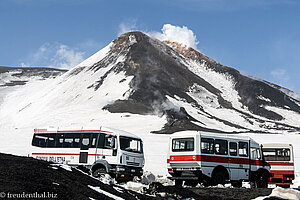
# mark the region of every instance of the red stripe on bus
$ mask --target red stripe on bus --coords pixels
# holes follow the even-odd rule
[[[272,170],[269,172],[274,173],[274,176],[279,175],[285,175],[283,174],[287,175],[294,174],[294,171],[292,170]]]
[[[251,165],[256,165],[263,166],[263,162],[260,160],[251,160],[247,158],[238,158],[230,157],[218,156],[200,155],[178,155],[174,156],[170,156],[169,160],[168,158],[166,163],[175,162],[195,161],[210,162],[223,163],[242,164],[250,164],[251,161]]]
[[[73,153],[32,153],[32,155],[79,155],[81,154]]]
[[[66,130],[64,131],[57,131],[57,133],[83,133],[81,132],[86,133],[91,133],[89,132],[94,133],[100,133],[98,132],[105,133],[113,133],[108,131],[93,130]]]
[[[294,163],[288,163],[274,162],[268,162],[272,167],[272,165],[277,166],[294,166]]]
[[[66,156],[71,155],[78,156],[81,154],[73,153],[32,153],[32,155],[57,155],[55,156],[60,155]],[[109,156],[111,155],[96,154],[88,154],[88,156]]]

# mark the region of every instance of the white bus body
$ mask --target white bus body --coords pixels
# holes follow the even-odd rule
[[[290,187],[295,176],[294,173],[294,157],[293,148],[292,144],[272,143],[262,144],[263,149],[263,153],[266,161],[270,164],[271,168],[271,173],[275,175],[274,176],[270,178],[270,184],[275,184],[282,187]]]
[[[205,132],[189,131],[184,131],[173,134],[170,138],[167,164],[169,173],[175,181],[175,184],[181,185],[184,180],[185,184],[193,186],[200,182],[201,182],[207,185],[214,184],[223,184],[227,181],[238,187],[241,186],[243,180],[255,183],[257,187],[267,187],[268,181],[270,174],[270,166],[263,160],[261,148],[258,143],[248,137],[230,134],[232,135]]]
[[[67,164],[73,166],[83,166],[90,169],[94,176],[100,176],[101,174],[108,173],[120,180],[124,179],[124,180],[133,178],[133,176],[140,176],[143,174],[144,158],[142,142],[141,138],[137,136],[127,132],[110,128],[105,128],[93,128],[85,129],[81,128],[63,129],[59,128],[35,129],[32,142],[32,148],[30,156],[35,158],[53,162]]]

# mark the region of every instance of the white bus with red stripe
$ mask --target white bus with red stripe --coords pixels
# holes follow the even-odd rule
[[[110,128],[90,128],[86,129],[80,128],[58,128],[34,129],[31,152],[30,156],[35,158],[57,163],[67,164],[73,166],[83,166],[91,170],[92,174],[97,177],[104,175],[106,173],[110,174],[118,180],[129,180],[133,178],[133,176],[141,176],[143,173],[144,160],[143,147],[141,138],[133,134],[123,131]]]
[[[171,135],[169,145],[169,150],[167,162],[169,174],[172,176],[171,179],[175,180],[175,184],[181,186],[184,181],[186,185],[194,186],[200,183],[207,185],[225,184],[227,182],[231,182],[233,186],[241,187],[243,181],[250,181],[254,187],[267,187],[270,174],[270,165],[264,161],[261,148],[258,143],[248,137],[232,134],[213,133],[197,131],[182,131]]]
[[[290,187],[291,184],[295,177],[294,172],[294,157],[293,148],[292,144],[273,143],[269,143],[267,144],[263,144],[263,153],[266,161],[270,164],[271,168],[271,173],[275,175],[274,176],[270,178],[270,184],[276,184],[277,186],[286,187]]]

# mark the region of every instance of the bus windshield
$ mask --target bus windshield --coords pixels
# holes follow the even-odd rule
[[[128,137],[120,136],[120,149],[126,151],[138,153],[142,153],[143,152],[142,143],[140,139],[132,138]]]
[[[265,160],[268,161],[290,161],[290,149],[283,149],[267,148],[263,148],[263,152]]]

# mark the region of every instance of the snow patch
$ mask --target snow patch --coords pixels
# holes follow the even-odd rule
[[[105,191],[101,189],[99,188],[101,187],[94,187],[89,185],[88,187],[96,191],[109,197],[116,200],[124,200],[124,199],[115,195]]]
[[[72,172],[72,167],[68,165],[64,164],[51,164],[52,168],[55,169],[59,169],[56,167],[59,167],[65,170]]]
[[[261,95],[256,98],[267,102],[271,102],[271,100],[270,99],[265,97]]]
[[[281,199],[298,200],[300,199],[300,192],[294,189],[285,189],[280,187],[276,187],[276,188],[272,190],[272,192],[269,196],[259,197],[258,197],[253,200],[260,200],[267,199],[271,197],[279,198]]]

